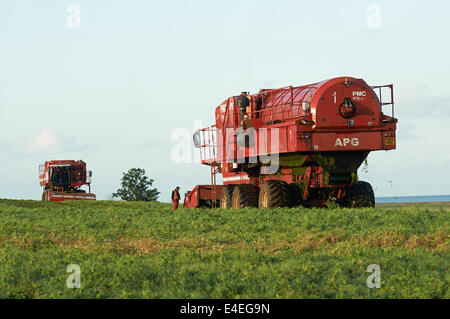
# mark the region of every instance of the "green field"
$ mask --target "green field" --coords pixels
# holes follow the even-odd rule
[[[269,210],[247,209],[236,211],[231,210],[183,209],[173,212],[168,204],[112,202],[102,201],[88,202],[45,203],[34,201],[0,200],[0,298],[449,298],[449,232],[450,208],[449,204],[411,205],[407,207],[384,205],[374,209],[305,209],[301,208]],[[66,287],[67,274],[66,269],[69,264],[78,264],[81,269],[81,289],[70,289]],[[381,271],[381,288],[369,289],[366,285],[368,264],[379,264]]]

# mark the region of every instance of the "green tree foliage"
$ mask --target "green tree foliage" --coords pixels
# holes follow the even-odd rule
[[[154,181],[145,175],[145,170],[138,168],[133,168],[124,173],[121,182],[121,188],[118,189],[116,193],[113,193],[113,197],[118,197],[126,201],[156,201],[160,192],[155,188],[151,188]]]

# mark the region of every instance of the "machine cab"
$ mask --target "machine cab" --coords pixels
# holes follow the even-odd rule
[[[62,186],[60,187],[69,186],[71,183],[71,176],[70,172],[71,168],[70,165],[56,165],[58,166],[54,166],[50,167],[49,173],[50,177],[50,184],[57,187]]]

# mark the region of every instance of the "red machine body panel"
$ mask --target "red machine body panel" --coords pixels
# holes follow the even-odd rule
[[[184,207],[199,207],[202,200],[207,201],[220,201],[220,193],[222,190],[223,186],[217,185],[214,193],[212,189],[214,187],[211,185],[197,185],[193,190],[186,193],[184,201]]]
[[[369,86],[364,80],[351,77],[340,77],[311,84],[294,87],[290,86],[277,89],[264,89],[255,94],[247,94],[248,104],[245,109],[238,103],[239,96],[230,97],[221,103],[215,110],[216,125],[197,131],[193,141],[200,150],[203,165],[216,166],[223,177],[223,185],[246,184],[254,184],[259,187],[267,179],[282,179],[288,183],[295,182],[292,178],[278,175],[284,175],[282,167],[276,174],[265,170],[265,161],[270,163],[270,157],[274,155],[281,157],[291,155],[309,157],[315,154],[327,155],[342,152],[358,151],[362,154],[377,150],[390,150],[396,147],[395,133],[397,120],[394,116],[393,85]],[[314,183],[309,180],[308,174],[323,174],[323,172],[312,168],[303,176],[311,186],[334,187],[334,184]],[[252,174],[251,163],[260,164],[262,170],[257,174]],[[384,113],[382,109],[390,106],[390,116]]]
[[[216,108],[216,121],[215,130],[217,142],[216,158],[203,157],[203,163],[207,165],[211,162],[230,163],[242,157],[266,155],[276,152],[280,153],[320,151],[329,151],[353,149],[375,150],[395,148],[395,143],[385,144],[383,132],[389,131],[395,134],[395,121],[388,123],[383,123],[382,104],[374,90],[361,79],[342,77],[305,86],[283,88],[272,90],[262,90],[257,94],[249,95],[250,105],[247,109],[249,126],[255,130],[255,144],[250,147],[240,147],[236,145],[235,135],[236,131],[241,125],[238,119],[238,110],[234,105],[234,98],[229,98]],[[339,114],[339,105],[348,96],[355,109],[355,114],[348,119]],[[353,143],[336,143],[337,138],[349,138]],[[358,146],[355,138],[362,139]],[[276,138],[277,143],[271,143],[272,138]],[[303,109],[304,104],[309,106],[307,110]],[[332,133],[324,136],[323,132]],[[330,137],[335,139],[330,144]],[[302,138],[301,134],[309,136]],[[261,104],[258,110],[257,103]]]
[[[86,169],[86,163],[82,161],[66,160],[54,160],[48,161],[39,166],[39,181],[43,189],[42,201],[84,200],[95,200],[97,195],[90,193],[90,188],[92,173]],[[80,188],[86,184],[89,189],[88,193]]]
[[[54,202],[72,200],[96,200],[96,195],[91,193],[75,193],[61,192],[57,192],[49,191],[48,194],[48,201]]]

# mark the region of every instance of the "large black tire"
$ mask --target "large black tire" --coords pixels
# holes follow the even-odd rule
[[[232,206],[232,199],[234,187],[234,185],[225,185],[222,190],[220,198],[220,208],[225,208],[223,209],[231,208]]]
[[[345,196],[343,200],[343,206],[351,208],[372,207],[376,206],[375,205],[375,198],[374,193],[372,187],[369,183],[363,181],[359,181],[352,185]]]
[[[301,206],[303,203],[303,192],[299,184],[295,183],[290,183],[292,184],[288,184],[290,191],[290,195],[291,197],[290,202],[290,206],[293,207]]]
[[[257,186],[250,184],[242,184],[236,185],[234,187],[232,198],[232,209],[238,209],[248,207],[258,207],[258,199],[259,189]]]
[[[265,182],[261,188],[259,195],[259,208],[266,208],[289,207],[291,204],[291,190],[286,182],[277,180],[270,180]]]

